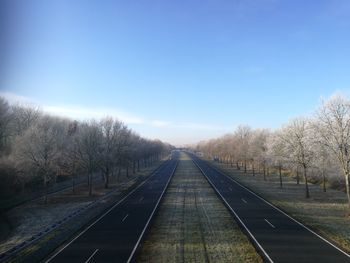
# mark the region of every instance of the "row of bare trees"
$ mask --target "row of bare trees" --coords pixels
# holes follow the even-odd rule
[[[171,150],[171,146],[158,140],[149,140],[141,137],[119,121],[108,117],[98,121],[94,120],[84,122],[80,122],[47,115],[34,107],[15,105],[10,105],[5,99],[0,97],[0,176],[2,189],[13,189],[20,185],[22,189],[38,182],[47,188],[55,183],[58,176],[64,179],[72,178],[73,184],[73,191],[76,174],[86,174],[89,187],[90,196],[92,192],[94,174],[101,174],[104,180],[104,185],[108,189],[111,176],[115,176],[118,180],[123,170],[127,177],[132,173],[140,170],[140,166],[147,167]]]
[[[350,194],[349,185],[350,163],[350,101],[345,97],[340,95],[336,95],[324,101],[323,101],[312,117],[302,117],[291,120],[285,125],[274,131],[266,129],[252,129],[248,126],[240,126],[235,130],[233,134],[229,134],[217,139],[201,142],[196,146],[196,150],[202,152],[209,158],[213,158],[237,167],[237,169],[243,169],[246,173],[248,164],[254,176],[258,170],[262,173],[265,180],[271,166],[277,170],[281,188],[283,187],[282,174],[282,169],[288,169],[295,172],[297,184],[299,184],[301,173],[305,186],[305,195],[308,199],[310,195],[308,180],[310,171],[315,171],[320,175],[324,191],[326,191],[326,181],[332,178],[336,180],[339,176],[343,177],[343,184],[348,198],[350,211]]]

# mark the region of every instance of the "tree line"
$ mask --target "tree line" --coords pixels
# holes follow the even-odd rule
[[[294,172],[297,184],[303,179],[305,186],[305,194],[306,198],[310,197],[309,183],[310,173],[319,178],[324,191],[326,191],[326,184],[332,180],[336,181],[343,177],[343,186],[347,196],[350,212],[350,192],[349,185],[350,163],[350,100],[341,95],[335,95],[323,101],[312,116],[295,118],[278,129],[272,131],[268,129],[253,129],[248,126],[238,126],[234,133],[225,135],[219,138],[201,142],[195,146],[196,151],[202,152],[205,156],[230,165],[247,172],[247,165],[251,170],[252,174],[261,173],[265,180],[271,169],[277,170],[280,186],[283,189],[282,170],[287,169]]]
[[[120,121],[109,117],[99,120],[79,121],[47,115],[35,106],[10,105],[6,99],[0,97],[0,189],[1,195],[7,197],[27,189],[41,187],[46,188],[55,184],[57,180],[72,179],[74,192],[74,182],[77,175],[86,175],[89,188],[89,195],[92,195],[94,175],[103,176],[105,189],[109,187],[111,175],[118,179],[123,171],[127,178],[131,173],[135,174],[142,167],[148,167],[171,151],[172,146],[157,140],[149,140],[138,135]]]

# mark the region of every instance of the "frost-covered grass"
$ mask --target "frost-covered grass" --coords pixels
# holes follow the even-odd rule
[[[138,258],[138,262],[262,262],[262,260],[246,237],[241,231],[235,222],[227,209],[218,198],[204,177],[183,152],[180,163],[161,204],[160,209],[142,247]]]
[[[239,171],[225,164],[220,164],[212,161],[212,164],[259,194],[311,228],[323,236],[337,244],[346,250],[350,251],[350,220],[347,214],[347,201],[346,194],[341,191],[331,189],[327,189],[327,192],[323,192],[322,187],[316,184],[309,184],[311,198],[305,199],[305,186],[302,180],[298,186],[293,178],[286,176],[283,177],[283,188],[279,188],[279,180],[277,174],[272,174],[268,176],[267,181],[264,181],[261,174],[254,176],[250,173],[244,174],[244,171]]]
[[[7,238],[0,245],[0,252],[3,252],[20,243],[28,239],[37,233],[41,231],[55,222],[60,219],[63,218],[81,207],[89,203],[90,202],[76,202],[72,203],[57,203],[54,205],[49,204],[47,205],[42,205],[37,203],[25,205],[25,206],[15,208],[9,213],[8,217],[12,225],[13,230]]]

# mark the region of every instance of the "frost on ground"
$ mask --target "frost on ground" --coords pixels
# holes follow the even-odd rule
[[[85,205],[86,205],[90,202],[78,202],[74,203],[63,203],[52,205],[53,204],[44,205],[36,203],[23,206],[14,209],[10,212],[8,216],[9,220],[12,224],[13,230],[5,242],[0,244],[0,252],[3,252],[9,249],[15,245],[20,243],[30,238],[31,237],[57,221],[65,217],[74,211]]]
[[[198,169],[186,155],[182,153],[180,163],[161,204],[159,211],[151,228],[138,257],[138,262],[262,262],[262,260],[246,237],[241,231],[226,208],[218,198],[208,183]]]

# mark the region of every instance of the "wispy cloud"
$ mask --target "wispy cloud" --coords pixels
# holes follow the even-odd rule
[[[197,130],[216,131],[220,131],[220,130],[224,131],[229,129],[229,127],[214,125],[205,124],[192,122],[175,122],[159,120],[154,120],[147,122],[146,120],[145,124],[148,124],[152,126],[160,128],[173,129],[180,129]]]
[[[26,97],[9,92],[4,92],[0,91],[0,96],[4,97],[12,104],[17,103],[37,105],[46,113],[63,117],[80,120],[99,119],[109,116],[120,120],[127,124],[145,125],[159,129],[175,130],[176,131],[180,130],[203,131],[227,131],[231,128],[222,126],[191,122],[175,122],[166,120],[152,119],[147,119],[119,109],[113,108],[93,107],[93,108],[81,106],[61,105],[42,105],[32,98]]]
[[[176,124],[173,126],[180,128],[184,128],[194,130],[206,130],[210,131],[226,130],[229,128],[227,127],[215,125],[211,125],[198,123],[185,122],[187,123],[182,123]]]
[[[0,91],[0,95],[8,100],[12,104],[18,103],[28,105],[34,105],[38,106],[45,112],[53,115],[75,119],[80,120],[88,120],[93,118],[98,119],[103,118],[108,116],[116,118],[128,124],[141,124],[146,122],[143,118],[121,110],[113,108],[99,108],[95,107],[91,108],[82,106],[58,105],[49,105],[41,104],[34,99],[16,94],[11,92]]]
[[[152,126],[159,127],[168,127],[172,125],[172,123],[168,121],[157,120],[154,120],[150,121],[150,123]]]
[[[128,124],[141,124],[146,121],[142,118],[125,112],[117,109],[101,108],[89,108],[85,107],[67,106],[43,106],[43,110],[51,114],[56,115],[73,118],[73,119],[84,120],[95,118],[95,119],[99,119],[108,116],[116,118]]]
[[[13,104],[17,103],[24,104],[36,104],[35,100],[31,98],[23,96],[10,92],[4,91],[0,91],[0,96],[3,97],[7,99],[9,103]]]

